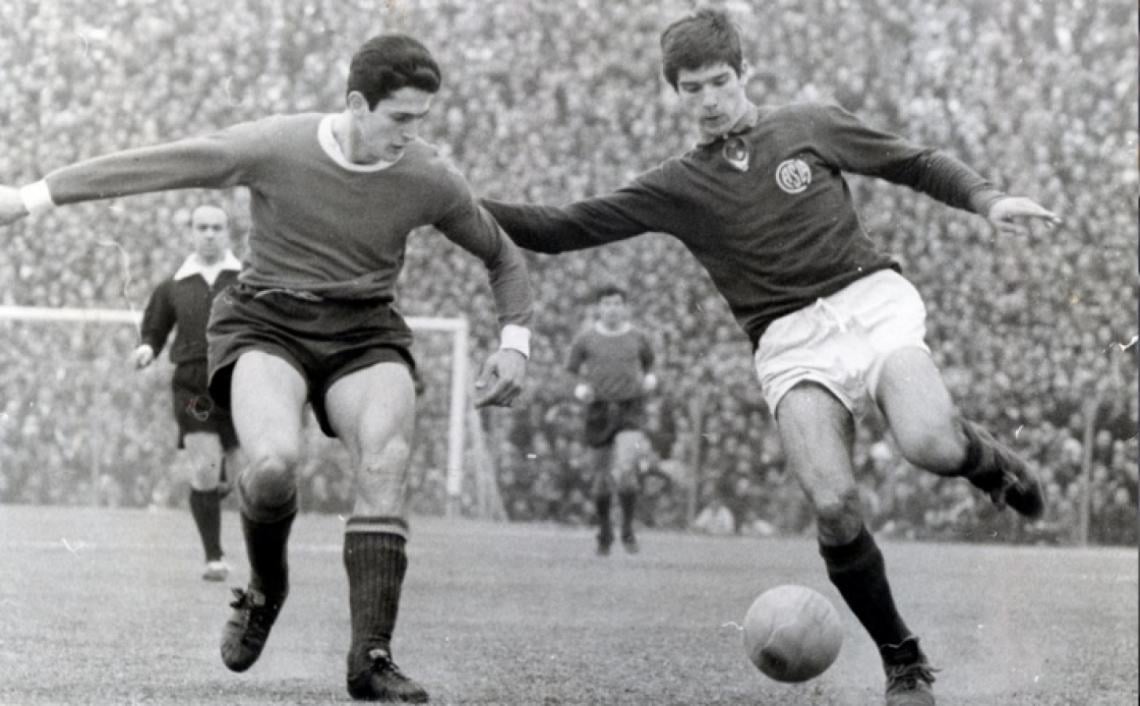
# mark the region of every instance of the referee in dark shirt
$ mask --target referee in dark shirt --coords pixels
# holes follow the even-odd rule
[[[235,476],[238,468],[238,441],[229,414],[214,405],[207,391],[207,357],[206,330],[213,298],[237,279],[241,264],[230,250],[228,218],[222,209],[212,205],[202,205],[193,210],[188,227],[194,248],[175,273],[156,288],[148,301],[141,328],[141,342],[133,354],[133,361],[139,369],[149,366],[164,346],[172,330],[177,329],[169,356],[175,367],[172,382],[174,415],[178,428],[178,448],[186,450],[190,467],[190,487],[189,506],[204,548],[206,563],[203,580],[224,581],[230,569],[224,560],[220,537],[220,503],[223,493],[220,480],[227,471]]]

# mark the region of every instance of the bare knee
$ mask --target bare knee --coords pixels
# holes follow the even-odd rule
[[[299,462],[299,450],[295,447],[283,447],[273,450],[267,450],[251,455],[249,462],[241,476],[241,487],[245,503],[252,508],[279,508],[294,503],[296,494],[296,468]]]
[[[210,491],[219,484],[221,467],[220,459],[202,458],[194,458],[190,472],[190,484],[193,489],[200,491]]]
[[[849,485],[839,489],[827,488],[808,493],[815,515],[820,542],[826,545],[841,545],[852,541],[859,533],[863,525],[863,520],[858,491],[854,485]]]
[[[954,419],[948,423],[904,432],[895,431],[895,437],[901,453],[906,460],[919,467],[941,475],[950,475],[956,473],[961,467],[967,455],[967,440],[958,421]]]

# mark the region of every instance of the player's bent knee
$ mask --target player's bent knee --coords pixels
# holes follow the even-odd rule
[[[219,482],[221,466],[220,461],[210,462],[208,461],[195,464],[190,473],[190,486],[196,490],[203,491],[208,491],[216,488]]]
[[[950,474],[956,472],[961,466],[966,456],[967,446],[965,437],[956,426],[946,426],[936,429],[927,429],[903,435],[895,435],[901,453],[906,460],[919,467],[939,474]]]
[[[828,544],[842,544],[853,540],[858,534],[863,524],[863,520],[858,491],[853,485],[841,490],[824,490],[813,494],[809,494],[816,520],[820,539]]]
[[[243,507],[252,518],[267,521],[278,519],[276,515],[290,514],[296,503],[296,492],[297,486],[295,474],[296,459],[286,455],[264,455],[252,460],[242,473],[240,482],[241,496]]]

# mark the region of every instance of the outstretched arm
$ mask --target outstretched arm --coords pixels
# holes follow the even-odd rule
[[[224,188],[244,183],[260,149],[266,144],[256,123],[245,123],[208,136],[191,138],[155,146],[126,150],[79,162],[51,172],[43,179],[20,188],[0,186],[0,226],[11,224],[32,213],[43,212],[60,205],[182,188]]]
[[[520,204],[487,199],[481,201],[516,244],[529,250],[544,253],[557,253],[594,247],[633,237],[646,232],[670,232],[684,222],[684,209],[679,207],[679,199],[671,194],[664,168],[658,168],[641,176],[632,183],[608,195],[585,199],[563,207]]]

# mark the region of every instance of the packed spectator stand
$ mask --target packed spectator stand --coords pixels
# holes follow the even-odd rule
[[[1025,526],[959,481],[938,479],[906,465],[874,417],[861,424],[856,454],[873,528],[903,537],[989,541],[1137,543],[1137,143],[1136,4],[1125,1],[773,0],[729,3],[749,38],[750,92],[755,102],[837,101],[870,123],[947,150],[1011,193],[1029,195],[1064,217],[1062,227],[999,239],[980,219],[899,187],[853,177],[851,183],[867,231],[900,261],[928,304],[928,342],[961,409],[1028,456],[1048,482],[1050,503],[1045,519]],[[541,0],[465,3],[449,0],[263,2],[259,0],[111,1],[0,4],[2,82],[0,86],[0,182],[22,184],[80,158],[206,132],[271,113],[340,110],[347,58],[358,43],[379,30],[414,33],[436,53],[446,77],[425,137],[447,150],[477,192],[491,197],[556,204],[608,190],[691,145],[695,137],[674,112],[675,97],[659,75],[658,33],[691,4]],[[570,338],[586,321],[593,288],[608,280],[628,283],[635,318],[656,343],[660,389],[649,406],[656,467],[674,480],[648,503],[646,521],[685,528],[705,506],[728,507],[736,532],[802,533],[810,522],[799,489],[783,468],[774,428],[751,370],[749,345],[694,259],[670,237],[647,235],[614,246],[555,257],[529,255],[539,306],[526,403],[482,415],[504,511],[511,520],[589,523],[587,484],[571,380],[561,368]],[[0,321],[0,502],[147,505],[179,502],[166,470],[174,461],[166,376],[131,371],[126,359],[138,334],[129,327]],[[6,230],[0,265],[0,305],[135,309],[187,252],[178,217],[205,198],[227,206],[239,235],[249,227],[242,193],[175,192],[68,207]],[[482,267],[434,232],[413,237],[399,291],[405,315],[470,317],[478,359],[496,342],[497,327]],[[447,364],[433,361],[422,366],[426,386],[415,467],[417,509],[442,512]],[[304,468],[306,509],[336,511],[348,493],[342,459],[332,452],[315,456]]]

